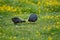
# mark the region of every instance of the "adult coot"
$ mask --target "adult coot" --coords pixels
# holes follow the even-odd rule
[[[15,24],[25,22],[27,21],[17,18],[19,17],[14,17],[13,19],[12,17],[12,22]]]
[[[28,21],[30,22],[34,22],[37,21],[38,18],[36,14],[31,14],[29,17]]]

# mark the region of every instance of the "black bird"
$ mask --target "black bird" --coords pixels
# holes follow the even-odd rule
[[[12,20],[14,24],[26,22],[27,21],[17,18],[19,17],[16,17],[12,18]]]
[[[34,22],[37,21],[38,18],[36,14],[31,14],[29,17],[28,21],[30,22]]]

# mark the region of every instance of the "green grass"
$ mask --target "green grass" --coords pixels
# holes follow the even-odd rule
[[[29,40],[27,39],[34,40],[48,40],[49,35],[50,36],[54,39],[52,40],[59,40],[60,38],[59,39],[60,35],[59,37],[60,33],[59,35],[60,31],[60,29],[57,29],[53,26],[56,21],[53,20],[55,19],[44,19],[40,18],[44,15],[41,16],[38,16],[38,21],[37,19],[36,23],[30,23],[27,21],[26,23],[22,23],[21,25],[21,23],[17,24],[17,28],[16,25],[15,26],[11,20],[12,17],[17,16],[17,17],[22,18],[26,20],[28,20],[28,18],[30,14],[26,13],[28,14],[24,13],[25,14],[19,14],[15,15],[15,13],[11,13],[7,12],[8,13],[3,12],[5,13],[1,13],[0,15],[3,16],[0,20],[0,33],[3,33],[1,34],[0,35],[0,40],[22,40],[24,37],[24,40]],[[48,26],[52,27],[53,28],[49,31],[47,30]],[[46,27],[45,31],[44,28],[44,27]],[[54,35],[50,34],[53,33],[54,33]],[[57,34],[58,36],[56,36]],[[18,15],[19,15],[20,16],[18,16]],[[51,24],[51,22],[52,22],[52,23]],[[54,31],[53,32],[53,30],[54,30]],[[11,38],[10,39],[10,37],[11,37]],[[14,38],[15,37],[17,38]]]
[[[12,3],[9,4],[10,5],[14,7],[18,6],[19,8],[16,9],[20,9],[21,11],[19,11],[17,10],[17,12],[2,11],[0,10],[0,40],[60,40],[60,11],[59,10],[60,8],[59,8],[60,6],[57,6],[57,8],[54,8],[54,6],[52,6],[51,7],[49,6],[49,8],[48,9],[52,9],[53,8],[54,10],[49,10],[49,11],[46,11],[46,9],[44,9],[44,8],[47,8],[48,6],[46,6],[44,7],[43,5],[41,5],[41,11],[40,14],[38,13],[38,7],[37,4],[35,5],[30,4],[30,7],[29,4],[27,4],[23,2],[23,3],[21,2],[21,4],[19,2],[18,3],[16,1],[11,1],[14,2],[14,4]],[[36,13],[38,15],[38,20],[35,23],[31,23],[27,21],[28,20],[28,18],[30,16],[31,13]],[[12,20],[10,19],[16,16],[23,19],[26,20],[26,22],[25,23],[19,23],[16,25],[13,24]],[[0,7],[2,5],[4,5],[2,3],[7,4],[8,5],[8,2],[10,2],[9,0],[7,2],[6,1],[1,3]],[[33,0],[36,3],[38,2]],[[50,16],[50,18],[47,17]],[[16,4],[15,6],[14,4]],[[18,4],[20,4],[19,6]],[[51,18],[53,16],[53,18]],[[59,22],[58,24],[57,22]],[[28,9],[31,8],[31,9]],[[24,4],[22,5],[22,4]],[[21,7],[20,6],[21,5]],[[1,16],[3,16],[1,17]],[[59,16],[57,17],[57,16]],[[32,0],[31,1],[32,1]],[[16,3],[17,3],[17,4]],[[42,8],[43,7],[43,8]],[[58,10],[58,11],[57,10]],[[39,14],[39,15],[38,14]],[[46,16],[46,17],[45,16]]]

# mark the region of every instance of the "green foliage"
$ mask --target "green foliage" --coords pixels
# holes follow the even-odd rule
[[[26,0],[2,0],[4,1],[1,0],[0,3],[0,17],[1,15],[0,20],[0,40],[48,40],[48,37],[49,39],[49,40],[53,40],[51,39],[56,40],[60,40],[60,5],[53,5],[55,6],[51,5],[47,5],[45,4],[45,0],[40,0],[41,3],[39,7],[40,7],[40,16],[38,12],[39,11],[38,8],[38,3],[37,5],[38,1],[39,0],[28,0],[28,3],[26,3]],[[31,13],[34,13],[38,15],[38,19],[36,23],[30,23],[27,21],[29,16],[30,16]],[[19,23],[16,25],[14,25],[11,19],[12,18],[16,16],[20,18],[24,19],[28,22],[24,23]],[[12,12],[12,10],[8,11],[6,11],[8,8],[5,10],[3,9],[7,7],[8,5],[10,9],[11,6],[14,10],[16,8],[17,11]],[[50,36],[53,38],[49,38]],[[7,6],[4,6],[5,5]]]

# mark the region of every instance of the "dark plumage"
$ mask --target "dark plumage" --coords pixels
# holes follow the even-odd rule
[[[38,18],[36,14],[31,14],[28,20],[29,22],[33,22],[37,21],[37,17]]]
[[[12,17],[12,22],[15,24],[24,22],[26,21],[18,18],[19,17],[14,17],[13,19]]]

